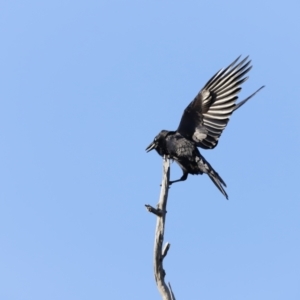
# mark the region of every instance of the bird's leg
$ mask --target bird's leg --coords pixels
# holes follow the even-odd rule
[[[169,181],[169,185],[173,184],[173,183],[181,181],[185,181],[187,179],[188,175],[188,173],[184,172],[181,178],[177,180],[171,181]]]

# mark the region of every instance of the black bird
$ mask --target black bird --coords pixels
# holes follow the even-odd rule
[[[145,149],[148,152],[154,149],[162,156],[166,155],[177,162],[183,171],[182,177],[178,180],[170,181],[170,185],[175,182],[187,180],[188,174],[201,174],[206,173],[226,198],[228,199],[228,195],[223,188],[227,186],[220,176],[205,159],[200,153],[197,147],[205,149],[212,149],[217,146],[219,138],[226,126],[232,113],[244,104],[260,90],[265,86],[263,86],[241,102],[236,103],[242,84],[249,78],[244,76],[252,67],[248,56],[239,62],[240,56],[226,68],[219,71],[209,80],[194,99],[187,107],[182,116],[179,126],[176,131],[171,131],[163,130],[155,137],[153,142]]]

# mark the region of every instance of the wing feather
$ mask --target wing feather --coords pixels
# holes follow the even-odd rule
[[[178,132],[187,138],[195,142],[196,145],[205,149],[213,149],[217,144],[220,137],[228,122],[230,117],[235,110],[241,106],[259,91],[262,87],[244,100],[236,104],[238,98],[238,94],[241,90],[241,85],[249,78],[245,76],[252,68],[251,63],[248,56],[240,61],[240,56],[227,67],[219,71],[207,82],[203,88],[185,110],[181,119],[177,132]]]

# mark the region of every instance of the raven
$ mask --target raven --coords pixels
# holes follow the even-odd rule
[[[168,182],[170,185],[175,182],[187,180],[188,174],[201,174],[206,173],[224,196],[228,199],[228,196],[224,189],[226,186],[225,182],[200,153],[197,147],[205,149],[212,149],[217,146],[219,138],[226,126],[232,113],[239,108],[265,86],[260,88],[241,102],[236,103],[242,84],[249,78],[244,76],[249,72],[252,67],[247,57],[240,61],[240,57],[233,61],[228,67],[217,72],[205,85],[190,104],[185,109],[180,122],[179,126],[176,131],[171,131],[163,130],[155,137],[153,142],[146,148],[147,153],[155,148],[159,155],[168,157],[176,161],[183,171],[183,175],[180,179]]]

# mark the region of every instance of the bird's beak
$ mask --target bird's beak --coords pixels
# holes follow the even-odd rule
[[[156,147],[156,143],[154,142],[152,142],[146,149],[147,153],[148,152],[152,150]]]

